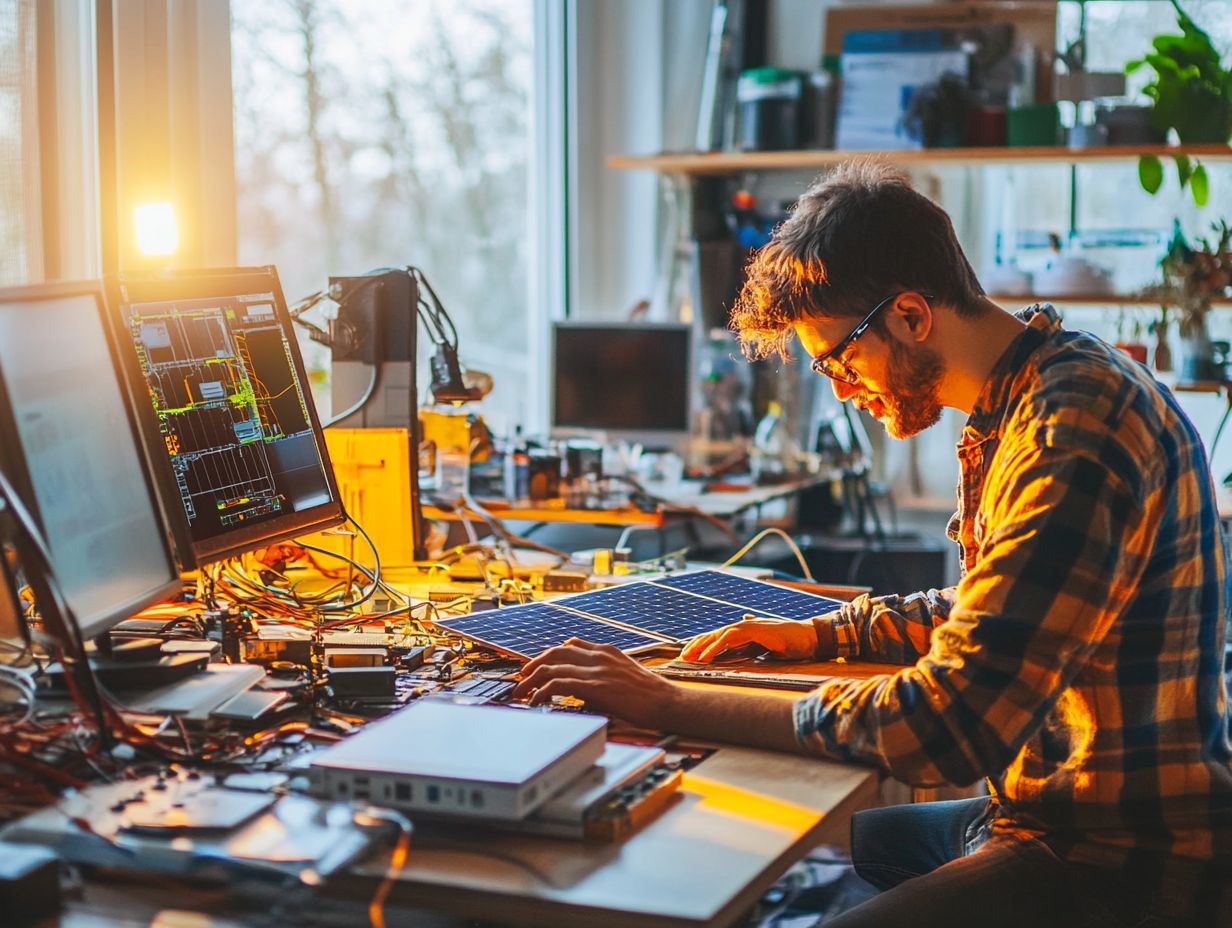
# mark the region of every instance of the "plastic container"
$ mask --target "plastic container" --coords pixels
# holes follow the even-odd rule
[[[771,482],[781,478],[785,472],[784,455],[786,448],[781,404],[776,401],[769,401],[766,412],[756,425],[750,457],[750,471],[754,483]]]
[[[469,485],[469,452],[450,449],[446,450],[442,449],[437,452],[437,484],[436,495],[440,500],[451,504],[466,497]]]
[[[801,101],[803,80],[800,72],[774,67],[762,67],[743,72],[737,83],[737,97],[740,113],[739,148],[743,150],[782,150],[799,148],[800,142]]]
[[[815,149],[833,149],[835,140],[835,123],[837,110],[838,82],[834,74],[828,70],[823,69],[809,73],[805,87],[806,113],[807,118],[804,134],[806,144]]]

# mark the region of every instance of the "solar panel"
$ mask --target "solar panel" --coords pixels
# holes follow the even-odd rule
[[[611,644],[624,651],[631,651],[662,643],[660,639],[622,628],[543,603],[530,603],[456,617],[438,619],[435,624],[459,635],[529,659],[574,637],[598,644]]]
[[[678,640],[685,640],[739,621],[751,610],[745,607],[718,602],[699,596],[646,582],[636,582],[555,600],[556,604],[606,619],[619,622]]]
[[[840,601],[715,570],[706,570],[653,580],[655,585],[708,597],[741,607],[742,613],[751,610],[776,617],[790,619],[805,619],[822,615],[841,607]]]

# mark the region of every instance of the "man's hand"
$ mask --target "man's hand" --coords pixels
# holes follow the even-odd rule
[[[572,696],[584,700],[588,709],[648,728],[663,728],[678,695],[679,687],[653,673],[612,645],[599,645],[571,638],[563,645],[550,649],[529,662],[523,670],[522,679],[513,692],[513,698],[528,698],[532,705],[542,704],[554,696]]]
[[[707,664],[726,651],[750,644],[760,645],[778,657],[790,660],[807,660],[814,657],[818,646],[817,632],[812,622],[762,618],[746,615],[742,621],[696,637],[689,641],[681,653],[681,660]]]

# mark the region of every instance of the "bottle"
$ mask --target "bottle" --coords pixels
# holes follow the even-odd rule
[[[750,458],[750,470],[754,483],[773,482],[784,474],[784,456],[785,446],[782,419],[782,405],[777,401],[772,400],[768,403],[766,412],[756,426]]]
[[[503,489],[505,498],[511,500],[526,499],[529,495],[529,452],[522,435],[522,429],[519,424],[515,429],[514,435],[509,442],[505,453],[503,475]]]

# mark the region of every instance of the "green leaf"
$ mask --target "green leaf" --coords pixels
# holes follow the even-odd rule
[[[1209,188],[1207,175],[1204,166],[1199,163],[1194,168],[1190,180],[1191,191],[1195,204],[1201,207],[1207,205],[1209,194]]]
[[[1138,172],[1141,185],[1147,192],[1153,195],[1160,189],[1163,177],[1162,163],[1158,157],[1153,155],[1141,156],[1138,163]]]
[[[1174,156],[1181,189],[1184,189],[1190,178],[1191,174],[1191,165],[1188,156],[1184,154],[1178,154]]]
[[[1137,71],[1146,63],[1144,59],[1136,59],[1127,62],[1124,68],[1124,73],[1131,74]]]

